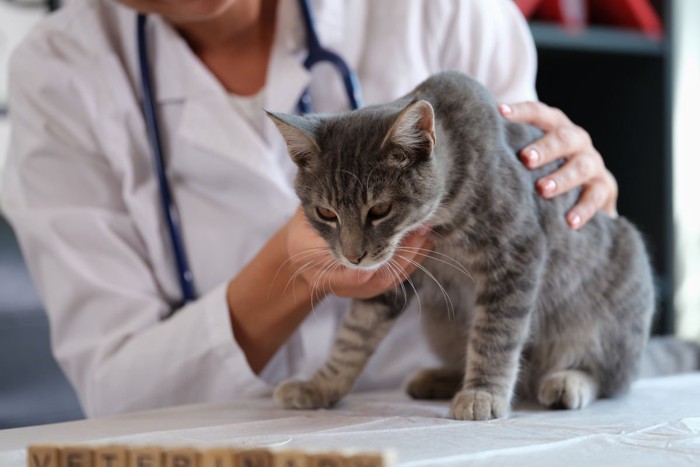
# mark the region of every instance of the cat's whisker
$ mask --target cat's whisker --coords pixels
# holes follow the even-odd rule
[[[333,289],[331,279],[332,277],[336,272],[337,271],[343,267],[342,264],[336,262],[336,263],[327,274],[328,278],[328,283],[329,289],[332,294],[337,296],[337,295]]]
[[[288,263],[297,262],[306,257],[325,253],[329,250],[324,247],[316,247],[312,248],[309,248],[302,251],[291,256],[281,264],[276,273],[273,279],[273,283],[277,277],[281,269]]]
[[[288,287],[296,280],[296,278],[306,270],[316,264],[316,260],[310,260],[305,263],[296,269],[296,270],[292,276],[287,282],[283,291],[284,295],[287,291]]]
[[[337,295],[333,289],[332,282],[332,278],[335,273],[338,269],[343,266],[339,263],[335,261],[333,263],[325,267],[321,274],[325,276],[326,281],[328,285],[328,290],[332,295]],[[319,278],[323,280],[323,277]]]
[[[322,291],[322,286],[324,277],[326,273],[334,267],[338,263],[329,257],[328,262],[325,263],[317,270],[312,279],[312,294],[319,302],[323,300]]]
[[[359,177],[355,174],[347,170],[342,169],[342,170],[339,171],[342,173],[346,173],[350,175],[356,179],[362,189],[364,186],[362,182]]]
[[[408,282],[414,292],[417,302],[418,307],[419,319],[422,317],[422,306],[419,295],[415,286],[409,275],[404,282]],[[394,259],[390,259],[388,263],[395,269],[401,270],[400,265]]]
[[[369,180],[370,182],[370,178],[373,173],[377,168],[376,165],[369,173],[366,178],[366,186],[369,187],[370,185]]]
[[[332,294],[337,296],[337,295],[333,289],[331,280],[334,275],[340,270],[344,268],[344,266],[336,261],[333,262],[333,263],[325,274],[326,274],[328,283],[329,290]]]
[[[284,294],[291,283],[293,288],[292,290],[295,303],[297,302],[296,289],[293,287],[298,276],[307,270],[315,267],[319,264],[322,268],[326,261],[333,261],[328,257],[318,260],[312,259],[303,265],[299,268],[297,270],[290,279],[285,286],[283,292]]]
[[[397,290],[400,285],[403,290],[405,296],[405,289],[403,289],[403,284],[398,275],[391,267],[387,262],[381,266],[379,270],[383,273],[385,277],[398,282],[398,284],[394,286],[394,290]],[[394,303],[396,306],[398,298],[398,294],[395,294]]]
[[[408,297],[404,282],[401,277],[396,271],[392,269],[390,264],[386,263],[380,267],[380,270],[388,276],[386,277],[394,278],[398,280],[398,284],[395,289],[400,286],[404,297],[404,301],[402,311],[406,308],[408,301]],[[398,294],[395,297],[395,305],[398,298]]]
[[[307,248],[302,251],[291,256],[280,265],[277,270],[268,288],[268,293],[267,297],[270,298],[270,293],[273,285],[276,281],[279,276],[280,272],[283,267],[289,263],[298,259],[310,256],[314,254],[322,253],[328,249],[324,247],[314,247],[312,248]],[[289,283],[289,281],[285,286],[283,293],[286,293]],[[292,276],[292,280],[296,276],[297,272]]]
[[[295,282],[298,276],[308,269],[314,267],[318,262],[314,260],[312,260],[307,262],[297,269],[290,279],[286,283],[282,293],[286,294],[288,288],[291,284],[292,288],[293,298],[295,303],[297,302],[296,291],[294,287]]]
[[[423,257],[431,259],[450,266],[463,274],[475,284],[476,283],[473,277],[466,267],[448,255],[427,249],[415,247],[397,247],[396,250],[414,253]],[[438,255],[446,259],[438,258],[434,255]]]
[[[423,266],[418,262],[412,259],[403,256],[399,254],[397,254],[398,257],[414,265],[425,273],[428,277],[434,281],[441,291],[446,302],[448,309],[448,317],[455,318],[455,309],[452,301],[447,292],[444,288],[430,271]]]
[[[383,278],[386,278],[390,280],[396,279],[394,277],[390,272],[387,267],[386,264],[382,264],[377,270],[377,274],[381,274]],[[394,304],[398,303],[397,302],[397,297],[395,294],[394,299]],[[399,286],[395,286],[394,289],[395,289]]]
[[[317,268],[312,277],[310,283],[312,303],[315,303],[321,299],[319,292],[319,281],[322,276],[322,272],[330,265],[327,263],[323,263]]]
[[[405,309],[408,304],[409,299],[408,294],[406,288],[404,284],[405,280],[401,280],[401,279],[400,275],[398,278],[400,281],[399,285],[400,285],[402,292],[404,296],[404,303],[402,308],[402,312]]]
[[[450,241],[445,235],[440,233],[434,229],[431,230],[431,235],[438,237],[446,242]],[[452,221],[447,221],[442,223],[441,222],[441,226],[448,227],[446,226],[451,226],[456,228],[460,228]],[[439,209],[449,209],[448,205],[440,204]]]

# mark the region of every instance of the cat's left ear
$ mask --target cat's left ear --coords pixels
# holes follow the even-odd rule
[[[320,149],[314,138],[318,121],[311,118],[281,113],[275,113],[266,111],[267,115],[273,120],[286,142],[288,147],[288,151],[294,163],[300,168],[311,168],[316,162],[320,156]]]
[[[434,124],[434,111],[430,103],[425,100],[421,100],[410,104],[401,112],[387,134],[382,144],[382,148],[389,144],[394,144],[401,150],[399,165],[404,166],[426,160],[431,156],[436,140]]]

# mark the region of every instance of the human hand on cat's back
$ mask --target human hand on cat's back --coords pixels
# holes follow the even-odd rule
[[[300,207],[287,225],[287,248],[290,261],[301,279],[306,282],[315,296],[319,299],[329,293],[341,297],[362,299],[377,296],[400,285],[427,256],[424,252],[432,249],[429,228],[421,228],[407,235],[401,242],[402,253],[391,260],[391,266],[370,270],[350,269],[337,262],[330,252],[327,242],[312,229]]]
[[[618,186],[614,177],[606,167],[602,157],[593,145],[590,135],[582,128],[576,125],[560,110],[539,102],[523,102],[519,103],[499,105],[499,111],[506,118],[514,122],[530,124],[544,130],[544,136],[522,149],[519,155],[526,167],[534,169],[563,158],[564,163],[559,169],[537,181],[536,186],[541,195],[546,198],[552,198],[581,186],[582,190],[577,204],[566,214],[567,222],[571,228],[578,229],[591,219],[597,211],[601,210],[611,216],[617,217],[616,205],[618,194]]]

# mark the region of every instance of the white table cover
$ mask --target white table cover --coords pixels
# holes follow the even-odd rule
[[[447,419],[449,403],[414,401],[399,392],[351,394],[336,409],[313,411],[290,411],[277,408],[269,398],[236,401],[232,403],[185,406],[97,419],[0,431],[0,467],[24,467],[26,463],[26,446],[33,443],[128,444],[160,444],[166,446],[182,445],[196,447],[217,446],[323,450],[354,448],[369,450],[395,449],[398,454],[398,463],[403,466],[452,465],[484,466],[488,465],[549,466],[700,466],[700,373],[637,381],[629,395],[613,400],[600,400],[581,411],[549,411],[533,405],[518,405],[509,418],[486,422],[463,422]]]

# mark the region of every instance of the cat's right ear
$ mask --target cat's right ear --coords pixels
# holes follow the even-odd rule
[[[434,110],[430,103],[424,100],[419,100],[408,105],[398,116],[388,132],[382,143],[382,147],[391,144],[400,149],[394,156],[395,162],[399,167],[409,166],[414,163],[427,160],[431,155],[436,142]]]
[[[267,115],[271,118],[281,133],[287,144],[289,154],[294,163],[300,168],[304,169],[312,167],[320,155],[320,149],[314,137],[318,121],[311,118],[281,113],[275,113],[266,111]]]

